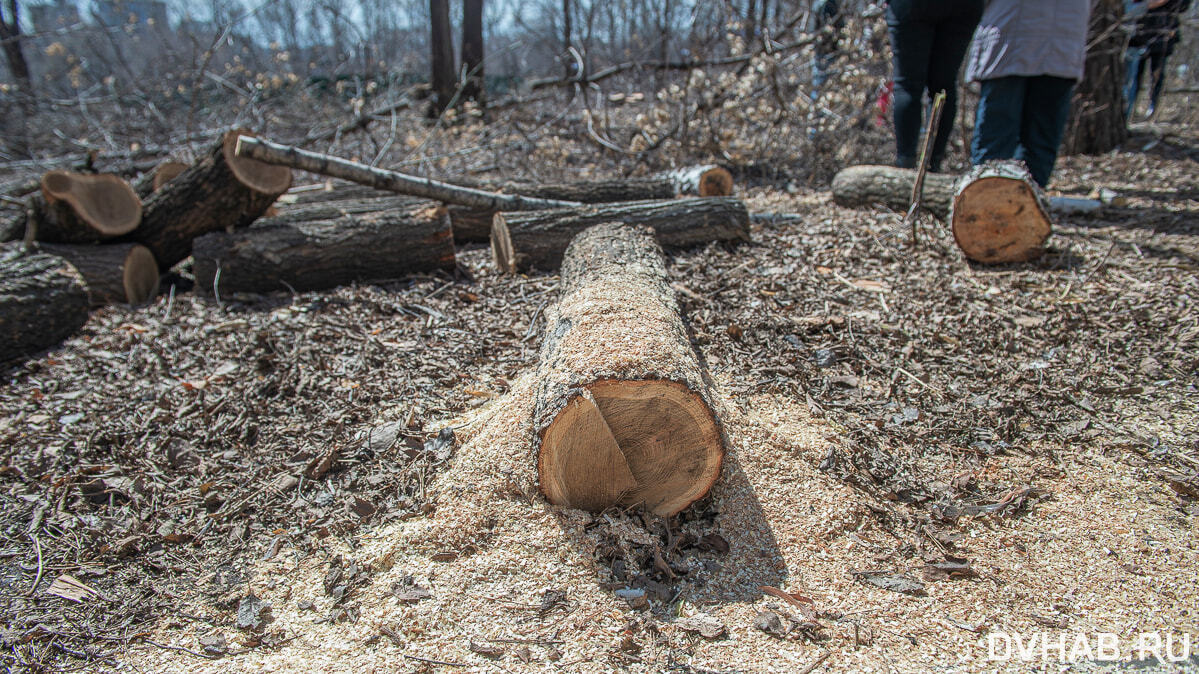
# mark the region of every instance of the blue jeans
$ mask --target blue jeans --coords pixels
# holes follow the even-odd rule
[[[1126,81],[1124,91],[1126,106],[1126,118],[1131,120],[1140,89],[1146,63],[1150,64],[1150,76],[1152,80],[1149,109],[1155,109],[1164,85],[1166,60],[1169,54],[1165,51],[1150,51],[1143,47],[1133,47],[1129,46],[1125,58],[1127,68]]]
[[[971,159],[975,165],[998,159],[1015,159],[1024,161],[1036,182],[1043,187],[1047,185],[1053,169],[1068,117],[1075,80],[1045,75],[1032,77],[1010,76],[981,81],[981,92],[971,150]]]

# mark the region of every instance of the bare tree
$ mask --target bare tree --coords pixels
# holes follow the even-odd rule
[[[448,107],[454,95],[457,85],[448,0],[430,0],[431,48],[431,82],[434,100],[429,112],[431,117],[438,115]]]
[[[465,74],[463,96],[481,103],[485,102],[484,59],[484,45],[483,24],[484,0],[463,0],[463,36],[461,50],[461,58]]]
[[[1121,28],[1123,5],[1121,0],[1098,0],[1093,6],[1087,43],[1088,47],[1084,76],[1076,87],[1069,124],[1064,136],[1063,154],[1094,154],[1108,152],[1123,142],[1127,135],[1122,86],[1124,79],[1123,55],[1127,38]]]
[[[4,11],[0,11],[0,37],[10,72],[16,81],[24,97],[31,101],[33,94],[32,80],[30,75],[30,71],[23,48],[19,14],[19,6],[16,0],[5,0],[3,7]]]

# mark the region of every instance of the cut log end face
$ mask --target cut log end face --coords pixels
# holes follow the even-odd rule
[[[164,185],[182,173],[189,167],[188,164],[182,162],[166,161],[157,166],[154,173],[153,184],[153,190],[157,191]]]
[[[707,492],[719,474],[723,452],[719,426],[702,398],[679,383],[660,380],[599,380],[571,400],[543,432],[539,466],[542,489],[551,503],[598,512],[612,506],[643,505],[660,516],[674,515]]]
[[[977,180],[958,193],[953,206],[952,227],[955,240],[968,258],[982,263],[995,264],[1026,261],[1040,256],[1044,250],[1044,243],[1050,233],[1051,225],[1030,187],[1024,181],[1002,177],[989,177]]]
[[[109,174],[79,174],[63,171],[51,171],[44,175],[42,181],[42,193],[48,204],[62,202],[69,205],[77,217],[101,234],[108,236],[118,236],[131,232],[139,224],[142,214],[142,202],[130,186],[120,177]]]
[[[123,271],[123,278],[126,300],[130,304],[136,305],[146,303],[158,295],[160,276],[157,262],[148,248],[140,245],[134,245],[130,250],[125,260]]]
[[[734,181],[732,175],[728,170],[721,167],[713,167],[705,172],[700,178],[698,192],[700,196],[709,197],[732,196],[734,187]]]
[[[253,159],[236,155],[237,139],[241,136],[257,137],[254,134],[242,129],[227,132],[223,139],[223,156],[231,171],[242,184],[262,194],[277,195],[287,192],[293,182],[290,168],[283,166],[269,164]]]

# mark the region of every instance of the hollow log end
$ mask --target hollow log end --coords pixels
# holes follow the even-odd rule
[[[78,217],[102,235],[114,237],[129,233],[135,229],[141,221],[143,203],[131,186],[120,177],[112,174],[83,174],[65,171],[51,171],[44,174],[41,182],[42,194],[48,204],[66,203]]]
[[[501,273],[509,274],[516,273],[516,258],[509,229],[501,212],[496,212],[492,219],[490,242],[494,263]]]
[[[538,465],[541,489],[551,503],[597,512],[613,506],[644,505],[648,510],[663,516],[673,516],[706,494],[719,476],[724,451],[723,439],[714,415],[701,396],[681,384],[664,380],[608,380],[594,382],[581,393],[573,397],[542,431]]]
[[[225,134],[222,141],[222,152],[225,161],[236,178],[244,185],[262,194],[279,195],[287,192],[292,183],[292,174],[290,168],[283,166],[270,164],[236,154],[237,139],[242,136],[257,137],[255,134],[245,129],[235,129]]]
[[[734,189],[734,180],[732,175],[726,168],[714,166],[704,172],[700,178],[698,188],[699,196],[709,197],[732,196]]]
[[[1026,181],[1011,177],[991,176],[974,180],[960,189],[954,199],[952,211],[952,230],[957,243],[967,258],[985,264],[1002,264],[1032,260],[1043,254],[1045,242],[1051,232],[1051,222],[1032,187]]]
[[[158,264],[152,253],[147,247],[140,245],[134,245],[130,249],[125,259],[123,267],[123,283],[127,303],[134,305],[144,304],[158,295],[160,277]]]

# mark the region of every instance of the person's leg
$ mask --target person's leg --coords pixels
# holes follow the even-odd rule
[[[1127,69],[1124,93],[1126,104],[1126,119],[1131,121],[1139,93],[1141,77],[1144,67],[1146,51],[1143,47],[1130,47],[1126,53],[1126,65]]]
[[[1168,54],[1166,51],[1150,52],[1150,69],[1152,81],[1152,88],[1150,92],[1150,97],[1148,114],[1151,118],[1154,115],[1160,95],[1163,89],[1166,76],[1166,65]]]
[[[927,66],[928,77],[927,88],[931,97],[940,91],[945,91],[946,97],[931,151],[930,168],[934,171],[939,171],[951,133],[955,124],[958,92],[957,82],[961,65],[983,11],[983,0],[962,0],[953,5],[949,13],[936,23]]]
[[[914,168],[922,121],[922,99],[927,79],[928,54],[931,47],[931,26],[923,20],[914,0],[891,0],[887,6],[887,17],[893,57],[893,114],[896,138],[897,156],[896,166]]]
[[[1029,77],[1020,130],[1020,143],[1023,157],[1035,181],[1043,187],[1048,185],[1068,118],[1075,80],[1049,76]]]
[[[976,165],[990,160],[1015,158],[1020,142],[1020,126],[1024,104],[1026,77],[1010,76],[980,81],[981,91],[976,117],[976,123],[971,144],[971,162]]]

